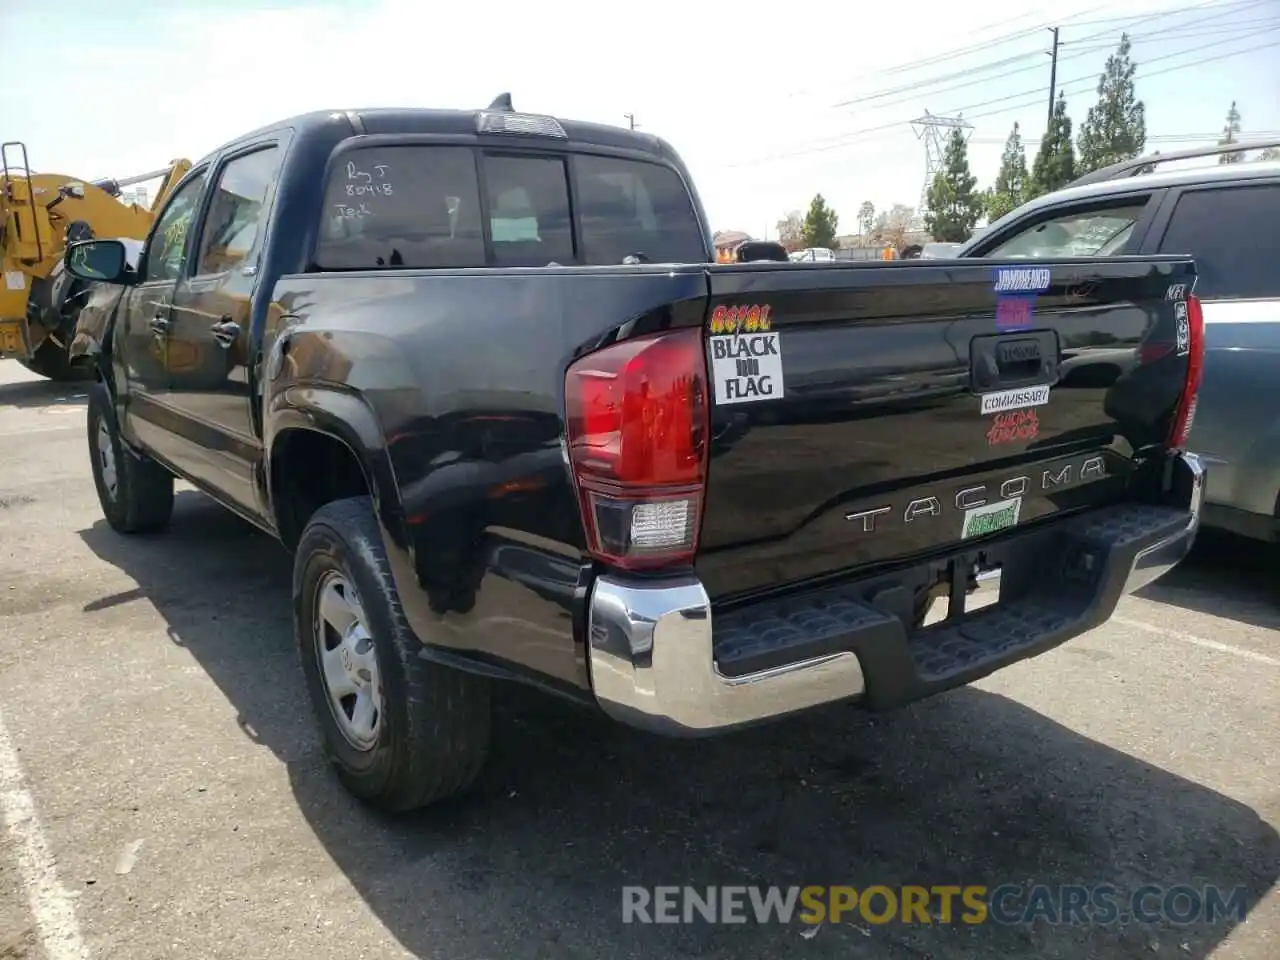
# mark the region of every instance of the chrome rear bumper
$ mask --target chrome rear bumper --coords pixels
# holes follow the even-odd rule
[[[1004,554],[1005,582],[1012,581],[1014,597],[1006,602],[967,604],[962,622],[916,630],[899,615],[868,600],[885,580],[829,589],[735,616],[733,630],[755,621],[764,647],[776,636],[778,646],[800,651],[795,660],[750,673],[729,675],[718,660],[710,598],[696,576],[656,581],[601,575],[593,585],[589,607],[589,669],[594,696],[605,711],[620,722],[661,733],[698,736],[796,712],[827,703],[866,697],[874,706],[895,705],[972,681],[1005,665],[1040,653],[1106,621],[1122,594],[1143,587],[1179,563],[1190,550],[1199,526],[1205,474],[1200,458],[1184,453],[1173,462],[1174,506],[1127,505],[1099,511],[1024,535],[983,553]],[[1028,585],[1028,570],[1059,548],[1077,559],[1041,569],[1063,571]],[[797,625],[821,623],[826,633],[811,643],[796,639]],[[977,594],[999,589],[1000,575],[976,577]]]

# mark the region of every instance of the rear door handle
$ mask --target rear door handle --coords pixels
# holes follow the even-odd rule
[[[210,330],[216,342],[224,348],[228,348],[234,343],[240,332],[240,326],[232,320],[224,320],[211,325]]]
[[[149,326],[153,334],[161,337],[165,336],[169,332],[171,325],[170,320],[161,315],[156,315],[150,322]]]

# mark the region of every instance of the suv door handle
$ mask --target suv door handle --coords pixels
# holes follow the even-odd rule
[[[157,336],[165,336],[169,332],[171,325],[170,320],[161,315],[156,315],[150,322],[149,326],[153,334]]]
[[[223,348],[228,348],[234,343],[240,332],[240,326],[232,320],[224,320],[211,325],[210,330],[216,342]]]

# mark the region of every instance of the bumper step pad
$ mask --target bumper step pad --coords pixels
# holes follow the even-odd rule
[[[1138,555],[1187,529],[1188,512],[1176,508],[1138,504],[1108,508],[1040,530],[1029,530],[1000,542],[972,547],[960,555],[876,578],[830,586],[758,602],[714,615],[713,646],[717,670],[726,677],[738,678],[842,651],[856,653],[866,677],[866,698],[873,707],[890,707],[972,681],[1017,660],[1043,652],[1107,620],[1124,591]],[[1002,595],[998,604],[914,630],[901,598],[914,596],[952,562],[973,563],[1003,567]],[[882,603],[883,597],[897,597],[898,605]]]

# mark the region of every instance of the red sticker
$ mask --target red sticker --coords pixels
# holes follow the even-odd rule
[[[717,306],[713,311],[710,320],[710,334],[715,335],[770,332],[771,328],[771,305],[752,304],[739,306]]]
[[[1038,436],[1039,428],[1038,417],[1035,410],[1020,410],[998,414],[994,419],[993,424],[987,432],[988,445],[992,447],[1014,442],[1032,440]]]

